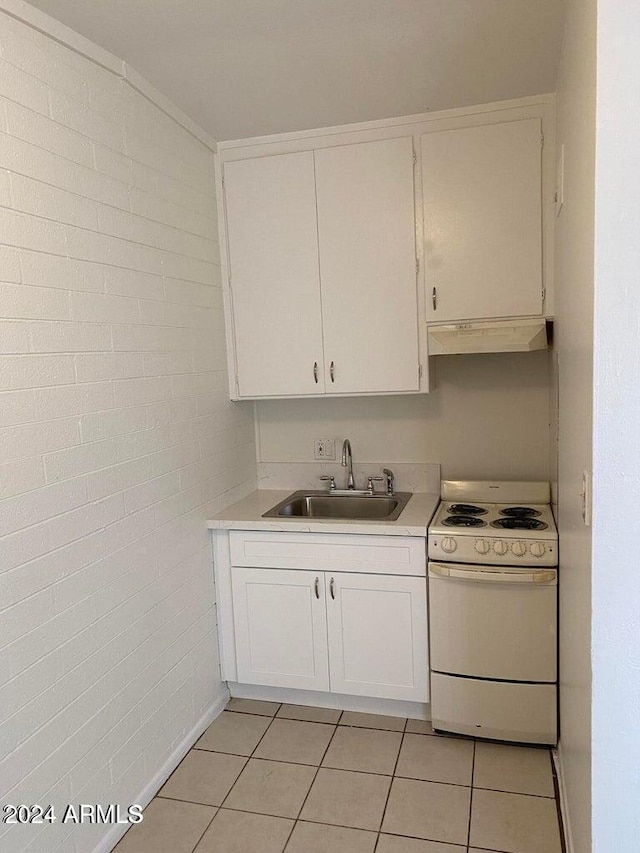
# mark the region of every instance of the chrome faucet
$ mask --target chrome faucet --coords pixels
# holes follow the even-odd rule
[[[342,450],[342,467],[348,467],[347,486],[346,485],[347,490],[355,490],[355,482],[353,472],[353,460],[351,444],[348,438],[344,440]]]
[[[393,472],[387,468],[383,468],[383,473],[386,477],[386,487],[387,495],[392,496],[394,495],[394,482],[395,480]]]

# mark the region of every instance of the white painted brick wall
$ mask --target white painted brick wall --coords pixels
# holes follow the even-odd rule
[[[0,237],[0,364],[0,803],[132,802],[212,705],[220,689],[208,515],[256,487],[252,408],[228,402],[212,151],[117,75],[0,11]],[[2,853],[93,850],[109,827],[52,826],[0,830]]]

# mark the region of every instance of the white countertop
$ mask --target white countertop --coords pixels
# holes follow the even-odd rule
[[[409,536],[425,537],[427,533],[427,527],[441,498],[438,493],[414,493],[398,519],[394,521],[370,520],[350,520],[293,518],[262,518],[263,514],[291,494],[291,490],[256,490],[240,501],[226,508],[215,518],[207,522],[209,529],[236,530],[258,530],[332,533]]]

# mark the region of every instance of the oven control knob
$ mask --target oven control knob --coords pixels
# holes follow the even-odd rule
[[[538,557],[542,557],[545,555],[546,549],[544,542],[533,542],[530,547],[530,550],[533,556]]]
[[[519,541],[515,541],[511,547],[512,552],[515,556],[520,557],[525,556],[527,548],[526,543]]]
[[[453,553],[457,547],[457,543],[454,537],[444,537],[441,541],[441,547],[444,552],[449,553]]]
[[[485,539],[477,539],[475,542],[475,549],[478,553],[483,555],[487,554],[490,550],[491,546],[490,542]]]
[[[493,544],[493,550],[497,555],[501,556],[507,553],[509,547],[507,542],[497,539]]]

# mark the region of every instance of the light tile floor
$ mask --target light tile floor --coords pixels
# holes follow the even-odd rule
[[[234,699],[195,744],[145,811],[145,821],[130,828],[113,853],[371,853],[562,853],[550,753],[547,749],[520,747],[435,734],[427,722],[250,700]]]

